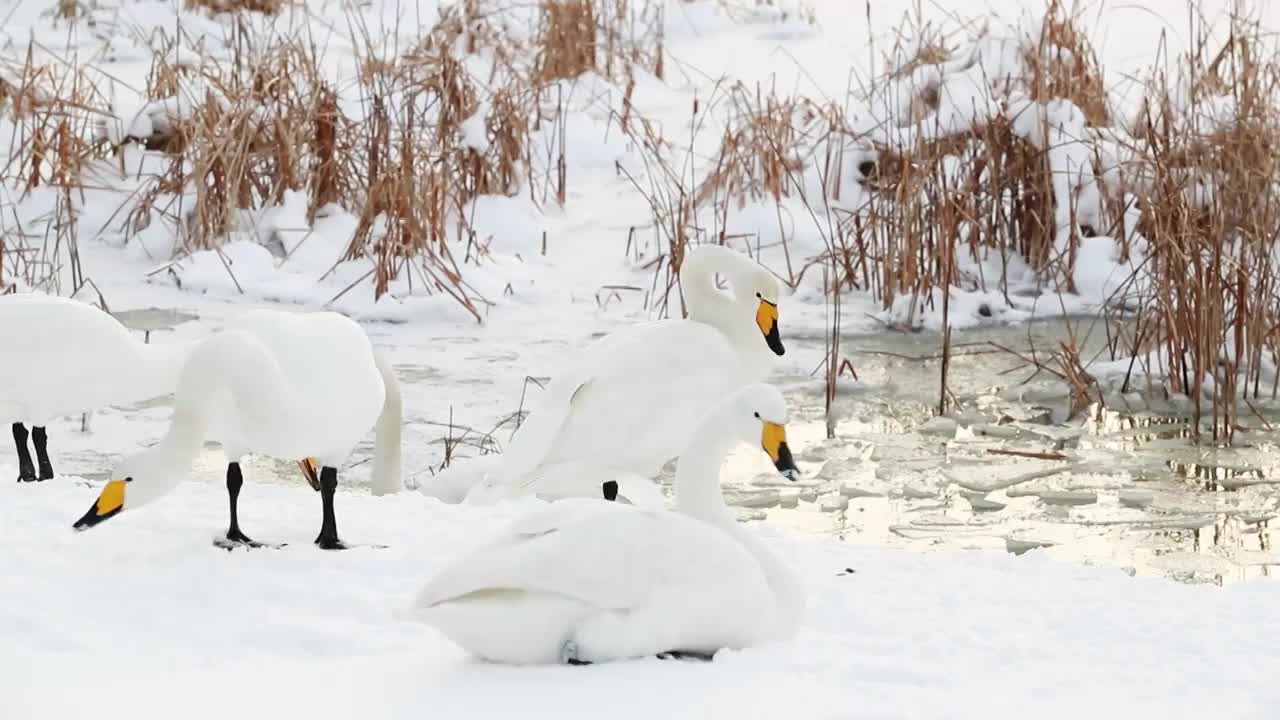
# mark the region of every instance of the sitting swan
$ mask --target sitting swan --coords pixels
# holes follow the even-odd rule
[[[376,422],[372,483],[375,495],[400,489],[400,390],[391,366],[372,346],[365,332],[353,321],[332,311],[300,314],[271,310],[254,310],[243,314],[222,331],[196,345],[181,372],[169,431],[156,445],[122,460],[88,512],[74,526],[86,530],[124,510],[140,506],[169,492],[187,473],[206,439],[221,442],[228,462],[226,480],[230,504],[230,522],[223,548],[239,544],[258,546],[238,526],[237,503],[243,480],[238,460],[249,452],[298,460],[309,476],[319,467],[317,484],[322,496],[322,526],[315,543],[325,549],[345,549],[338,536],[333,505],[337,484],[337,467]]]
[[[755,261],[722,245],[702,245],[688,252],[679,271],[690,317],[646,322],[619,329],[572,356],[553,378],[503,454],[484,456],[445,471],[422,486],[422,492],[452,502],[491,503],[503,498],[534,494],[547,500],[575,496],[612,498],[619,493],[635,504],[662,503],[662,497],[652,480],[679,452],[701,416],[732,390],[767,378],[776,359],[785,352],[778,330],[779,281]],[[719,291],[713,283],[717,271],[728,279],[732,295]]]
[[[644,509],[596,499],[570,499],[555,503],[511,524],[497,538],[438,573],[417,596],[415,615],[473,654],[491,661],[516,664],[567,662],[577,664],[676,652],[707,656],[722,648],[738,648],[793,638],[805,600],[797,576],[735,519],[721,495],[717,476],[726,453],[740,442],[759,443],[786,477],[794,479],[796,470],[785,440],[786,409],[781,393],[770,385],[752,384],[732,394],[704,417],[677,464],[674,511]]]
[[[142,342],[110,314],[86,303],[67,298],[31,293],[0,296],[0,419],[13,420],[12,431],[19,462],[19,482],[43,481],[55,477],[48,453],[46,425],[52,419],[111,406],[134,403],[170,394],[176,386],[178,372],[187,345],[157,345]],[[34,441],[37,463],[33,463],[28,447],[28,436]],[[32,425],[29,435],[24,423]]]

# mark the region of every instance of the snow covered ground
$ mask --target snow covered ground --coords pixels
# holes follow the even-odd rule
[[[1039,556],[984,552],[932,555],[779,536],[762,527],[775,549],[796,563],[809,593],[803,628],[794,644],[718,654],[713,664],[647,660],[608,666],[515,669],[475,662],[429,628],[398,616],[432,572],[526,506],[517,503],[478,513],[413,495],[380,497],[342,493],[337,504],[339,531],[351,542],[385,542],[391,547],[322,554],[309,545],[318,527],[319,502],[309,488],[251,484],[242,497],[242,522],[251,536],[294,544],[279,551],[228,554],[209,545],[224,520],[224,494],[218,486],[187,483],[161,504],[83,534],[69,532],[70,517],[89,501],[90,491],[61,482],[32,487],[0,484],[5,600],[0,609],[4,687],[0,707],[5,718],[127,717],[254,718],[422,717],[653,718],[888,718],[1273,717],[1280,697],[1272,660],[1280,650],[1277,585],[1257,583],[1219,589],[1130,577],[1118,570],[1072,566]]]
[[[610,667],[513,669],[476,664],[430,629],[398,615],[434,570],[528,504],[481,510],[446,506],[412,492],[374,499],[361,491],[368,466],[354,464],[337,501],[342,536],[391,547],[322,554],[309,545],[319,525],[319,499],[295,477],[266,463],[248,467],[241,513],[248,534],[292,545],[280,551],[226,554],[209,544],[225,523],[225,498],[216,452],[169,498],[81,535],[69,528],[97,493],[80,478],[102,479],[114,459],[158,437],[169,412],[161,405],[103,410],[85,435],[69,417],[49,431],[58,480],[33,486],[9,483],[15,456],[7,440],[0,447],[0,717],[347,717],[711,717],[884,718],[1273,717],[1280,700],[1272,666],[1280,651],[1280,588],[1274,582],[1200,588],[1051,560],[1042,551],[1016,556],[997,551],[929,554],[837,543],[758,526],[800,568],[810,593],[802,633],[792,645],[721,654],[711,665],[645,661]],[[565,353],[614,328],[655,314],[644,298],[654,276],[642,266],[657,251],[645,231],[642,249],[627,254],[628,230],[650,222],[649,207],[613,163],[637,170],[636,150],[609,133],[608,116],[621,103],[619,89],[586,77],[575,89],[567,207],[540,213],[524,200],[481,198],[475,212],[478,235],[492,237],[491,257],[464,275],[492,304],[480,325],[445,298],[411,293],[402,284],[376,304],[366,286],[341,296],[332,306],[362,319],[406,379],[405,466],[413,481],[441,462],[446,423],[490,430],[518,408],[529,377],[549,376]],[[277,230],[294,255],[282,264],[254,241],[185,259],[170,273],[148,274],[164,263],[174,240],[160,223],[125,242],[114,214],[136,183],[136,172],[88,191],[80,215],[82,263],[113,309],[173,307],[199,316],[152,340],[165,343],[202,336],[245,307],[277,303],[320,308],[368,270],[367,261],[350,261],[323,279],[350,237],[352,216],[338,215],[308,228],[295,201],[264,215],[253,239]],[[816,24],[800,21],[794,4],[740,4],[733,18],[710,2],[668,4],[668,82],[642,81],[635,107],[671,127],[686,125],[694,97],[706,98],[721,75],[829,98],[844,98],[851,66],[866,69],[869,37],[882,49],[907,8],[896,0],[813,2]],[[148,65],[147,32],[181,27],[217,48],[228,24],[166,2],[100,2],[95,29],[53,23],[44,0],[0,0],[0,58],[21,62],[33,38],[39,52],[93,63],[118,101],[117,116],[133,122]],[[1188,39],[1183,0],[1142,0],[1089,14],[1111,80],[1149,64],[1163,36],[1175,47]],[[288,20],[328,30],[335,76],[350,72],[344,12],[409,41],[436,15],[435,2],[301,3]],[[782,303],[780,327],[790,347],[776,378],[813,398],[826,310],[816,274]],[[39,237],[55,198],[46,188],[24,198],[0,185],[0,215]],[[1061,311],[1056,297],[983,316],[981,293],[956,298],[952,320],[963,327]],[[939,27],[991,12],[1016,35],[1020,8],[1041,3],[991,0],[922,12]],[[757,235],[776,264],[778,214],[772,207],[750,207],[729,216],[727,232]],[[1098,305],[1117,266],[1111,248],[1095,242],[1096,257],[1073,311]],[[845,332],[873,332],[900,318],[855,293],[845,301]],[[795,207],[785,223],[797,250],[821,244]],[[127,168],[154,162],[133,147],[124,153]],[[1276,3],[1252,3],[1275,17]],[[12,136],[0,131],[0,156]]]

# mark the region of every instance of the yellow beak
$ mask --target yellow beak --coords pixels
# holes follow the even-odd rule
[[[127,480],[112,480],[105,485],[98,498],[83,517],[75,523],[73,527],[78,530],[83,530],[93,526],[117,514],[124,508],[125,494]]]
[[[799,473],[787,444],[784,425],[765,421],[763,425],[762,436],[762,446],[773,462],[777,470],[790,480],[795,480]]]
[[[785,354],[785,348],[781,341],[778,326],[778,312],[777,305],[761,298],[756,315],[756,322],[768,345],[775,354],[780,356]]]

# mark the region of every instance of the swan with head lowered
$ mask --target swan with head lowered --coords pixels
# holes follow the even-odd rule
[[[19,463],[18,482],[44,481],[55,477],[48,451],[46,425],[55,418],[79,414],[108,406],[130,404],[170,394],[175,389],[180,362],[189,348],[186,344],[162,345],[143,343],[110,314],[91,305],[67,298],[34,293],[23,293],[0,296],[0,419],[10,420]],[[28,447],[28,437],[33,442],[37,462],[33,461]]]
[[[719,469],[727,452],[743,441],[763,448],[780,472],[794,480],[796,469],[785,440],[786,406],[776,387],[754,383],[731,394],[701,419],[677,462],[674,510],[641,508],[597,499],[576,498],[554,503],[513,523],[490,542],[463,556],[432,578],[417,597],[414,613],[470,653],[490,661],[517,664],[560,663],[580,664],[673,653],[709,657],[722,648],[739,648],[788,640],[795,634],[805,599],[798,576],[736,519],[723,500],[719,484]]]
[[[653,479],[679,452],[702,414],[735,388],[764,380],[785,350],[778,328],[779,281],[768,271],[749,257],[721,245],[701,245],[687,252],[679,271],[689,318],[645,322],[619,329],[571,356],[552,379],[504,453],[483,456],[450,468],[421,486],[421,492],[452,502],[490,503],[504,498],[532,495],[551,500],[567,497],[621,497],[646,507],[663,501]],[[713,284],[717,273],[728,279],[729,293],[722,292]]]
[[[123,459],[93,505],[74,527],[83,530],[163,496],[187,475],[205,440],[220,441],[227,459],[226,479],[230,516],[224,547],[259,546],[242,531],[238,519],[238,497],[244,479],[238,461],[250,453],[297,460],[322,499],[322,525],[314,543],[324,549],[344,549],[338,536],[334,508],[338,466],[375,425],[372,489],[376,495],[400,489],[400,390],[391,365],[372,346],[366,333],[352,320],[334,312],[296,313],[256,309],[242,315],[220,332],[196,345],[181,371],[169,430],[156,445]]]

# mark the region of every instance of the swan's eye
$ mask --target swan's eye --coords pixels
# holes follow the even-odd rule
[[[761,417],[759,413],[758,412],[754,412],[753,414],[755,418],[759,419]]]
[[[760,292],[756,292],[755,294],[758,299],[762,299],[762,296]]]

